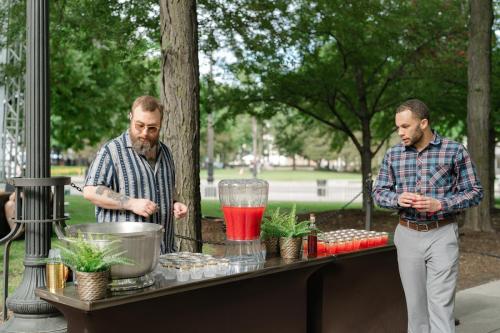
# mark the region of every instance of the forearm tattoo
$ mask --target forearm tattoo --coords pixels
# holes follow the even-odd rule
[[[130,197],[123,194],[118,193],[104,186],[98,186],[96,189],[96,194],[99,195],[104,195],[105,192],[107,197],[116,201],[119,203],[120,209],[124,209],[126,204]]]
[[[107,189],[105,186],[97,186],[96,190],[96,194],[99,195],[103,195],[104,193]]]

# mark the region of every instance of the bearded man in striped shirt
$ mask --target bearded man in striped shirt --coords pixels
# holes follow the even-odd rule
[[[474,166],[467,151],[462,144],[442,137],[430,127],[429,109],[422,101],[414,99],[404,103],[396,109],[395,123],[402,142],[388,150],[384,158],[373,193],[375,202],[382,207],[398,210],[400,219],[395,232],[394,241],[397,249],[399,271],[406,298],[408,315],[408,332],[417,333],[444,333],[455,332],[454,312],[454,298],[457,279],[459,259],[457,213],[466,208],[479,204],[483,196],[483,190],[477,177]]]
[[[129,116],[130,121],[129,128],[119,136],[108,142],[101,148],[89,169],[83,191],[84,197],[96,205],[96,218],[98,222],[134,221],[139,222],[149,222],[163,225],[165,229],[164,237],[161,244],[161,253],[175,252],[174,241],[174,218],[183,218],[187,212],[187,207],[182,203],[174,201],[175,172],[173,159],[169,148],[159,140],[160,131],[164,112],[161,104],[156,98],[149,96],[141,96],[134,101]]]

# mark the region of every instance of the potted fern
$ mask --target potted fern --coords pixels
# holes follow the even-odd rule
[[[271,257],[278,255],[279,251],[279,238],[286,235],[283,232],[283,228],[279,226],[283,225],[288,217],[286,213],[280,213],[280,209],[279,207],[268,217],[264,218],[263,222],[261,226],[261,238],[264,242],[266,246],[266,251],[267,255]]]
[[[280,213],[279,208],[272,214],[270,219],[266,219],[261,227],[266,238],[269,235],[279,238],[279,249],[281,257],[285,259],[297,259],[300,254],[300,248],[302,244],[302,238],[312,232],[308,221],[304,221],[297,223],[296,207],[294,204],[290,213]]]
[[[111,266],[117,264],[123,264],[128,265],[133,263],[129,259],[123,256],[127,251],[121,251],[121,240],[117,239],[103,240],[93,240],[91,236],[86,240],[80,233],[77,237],[71,238],[66,238],[68,246],[55,246],[61,250],[62,262],[76,272],[77,289],[80,300],[90,301],[100,299],[105,297],[109,279]]]
[[[294,205],[291,211],[283,217],[282,223],[278,227],[281,234],[279,242],[280,248],[280,254],[282,258],[287,259],[295,259],[299,258],[300,250],[302,242],[302,237],[309,234],[311,230],[310,227],[309,221],[304,221],[297,223],[296,210],[296,206]]]

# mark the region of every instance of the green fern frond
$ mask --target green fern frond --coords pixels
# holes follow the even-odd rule
[[[88,240],[80,233],[75,237],[71,237],[67,238],[67,246],[59,245],[55,246],[61,250],[62,262],[74,270],[82,272],[97,272],[107,270],[113,265],[132,265],[134,262],[125,256],[126,252],[121,249],[121,239],[100,240],[96,239],[91,235],[87,235]]]

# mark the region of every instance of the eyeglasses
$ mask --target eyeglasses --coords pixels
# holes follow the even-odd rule
[[[145,124],[136,122],[134,124],[135,129],[139,132],[142,133],[146,128],[147,134],[151,135],[156,134],[159,132],[160,128],[160,126],[146,126]]]

